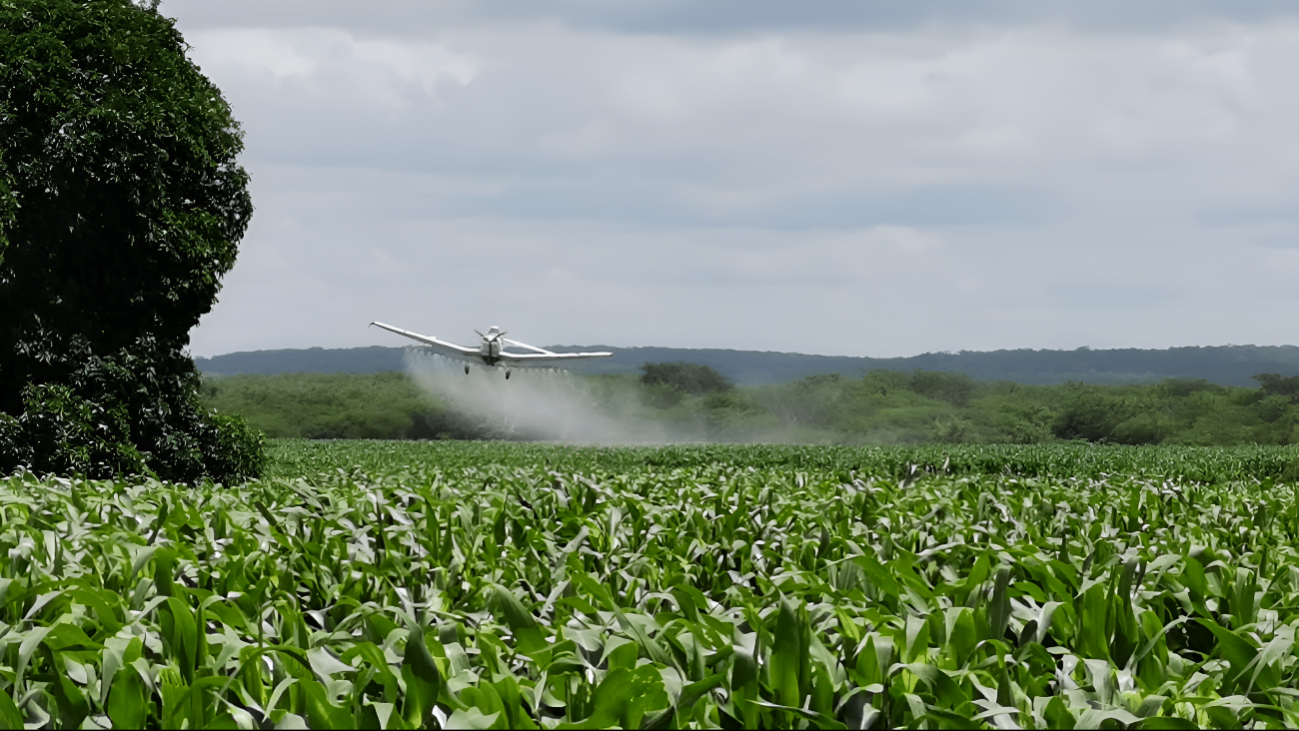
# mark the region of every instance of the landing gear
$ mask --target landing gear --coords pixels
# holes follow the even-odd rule
[[[464,367],[464,371],[465,375],[469,375],[470,371],[470,367],[467,363]]]
[[[505,380],[509,380],[511,373],[511,371],[507,369],[505,373]]]

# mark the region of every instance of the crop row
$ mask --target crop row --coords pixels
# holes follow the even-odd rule
[[[867,476],[905,478],[920,473],[955,475],[1002,474],[1023,476],[1103,478],[1118,475],[1214,483],[1270,478],[1299,484],[1299,446],[1262,446],[1218,447],[1097,445],[1083,442],[1034,445],[933,445],[910,447],[865,447],[755,444],[673,444],[653,446],[572,446],[544,443],[352,440],[318,441],[279,439],[270,442],[274,476],[293,477],[340,469],[385,473],[399,471],[402,465],[436,464],[447,470],[490,464],[529,468],[539,466],[568,473],[592,474],[703,468],[718,465],[769,470],[813,472],[844,481]]]
[[[833,473],[751,468],[736,464],[593,475],[536,468],[392,466],[387,472],[347,470],[231,488],[13,477],[0,485],[0,676],[0,724],[141,727],[589,728],[1096,727],[1119,724],[1144,728],[1287,726],[1299,723],[1293,629],[1299,624],[1299,565],[1291,539],[1299,525],[1293,489],[1267,481],[1204,484],[1114,476],[1101,480],[984,475],[838,479]]]

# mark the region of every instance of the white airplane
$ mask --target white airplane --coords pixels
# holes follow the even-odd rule
[[[473,330],[482,338],[477,348],[458,345],[376,321],[371,324],[428,345],[437,353],[466,362],[464,368],[466,375],[470,373],[470,363],[480,363],[494,367],[502,364],[506,367],[505,378],[509,379],[512,366],[536,366],[561,361],[611,357],[614,353],[606,352],[572,353],[556,353],[503,337],[506,333],[493,324],[486,333]],[[530,351],[526,353],[506,352],[504,348],[507,344]]]

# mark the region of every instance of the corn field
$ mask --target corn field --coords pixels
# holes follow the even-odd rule
[[[609,459],[555,447],[565,466],[503,461],[357,459],[358,465],[228,487],[183,487],[146,480],[103,482],[16,475],[0,485],[0,709],[0,724],[10,728],[1060,728],[1279,728],[1299,725],[1295,629],[1299,624],[1299,505],[1289,482],[1251,478],[1226,453],[1203,449],[1191,462],[1204,471],[1220,456],[1225,479],[1160,478],[1147,468],[1090,476],[949,469],[974,453],[949,455],[946,469],[858,470],[841,461],[811,469],[790,469],[788,451],[710,447],[669,467],[651,451]],[[279,445],[308,461],[311,444]],[[480,457],[507,446],[462,448]],[[347,446],[324,445],[334,461]]]

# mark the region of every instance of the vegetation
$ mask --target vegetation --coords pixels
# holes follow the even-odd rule
[[[1116,386],[1072,384],[1045,386],[979,381],[954,373],[872,371],[857,379],[828,374],[783,384],[693,391],[668,377],[687,382],[688,371],[667,369],[667,376],[645,383],[659,369],[647,367],[645,377],[613,376],[578,378],[594,401],[605,404],[612,419],[661,426],[677,440],[746,441],[891,445],[946,444],[1030,444],[1074,440],[1126,444],[1234,445],[1299,443],[1299,405],[1287,389],[1291,379],[1261,377],[1261,388],[1227,387],[1189,379],[1171,379],[1155,384]],[[274,437],[475,438],[507,436],[499,427],[471,414],[462,414],[411,385],[403,374],[296,374],[208,378],[203,391],[208,403],[224,413],[242,414],[254,426]]]
[[[256,428],[273,437],[321,439],[467,439],[486,438],[494,435],[488,428],[444,407],[401,373],[390,372],[372,375],[336,374],[288,374],[273,377],[245,376],[205,379],[201,389],[202,397],[220,413],[238,413]]]
[[[190,331],[215,302],[221,276],[229,270],[252,211],[245,171],[234,162],[242,147],[241,133],[220,93],[185,56],[186,44],[172,23],[155,10],[124,0],[7,0],[0,4],[0,313],[0,472],[23,464],[37,470],[101,476],[149,472],[169,479],[237,481],[260,472],[264,458],[260,438],[236,418],[215,416],[200,407],[197,370],[183,351]]]
[[[643,372],[639,380],[645,386],[662,386],[678,391],[683,394],[698,396],[731,390],[735,384],[711,367],[693,363],[677,362],[652,363],[648,362],[641,367]]]
[[[381,440],[313,441],[272,440],[270,477],[289,479],[320,473],[359,471],[380,473],[394,465],[432,465],[450,471],[490,464],[510,468],[542,467],[563,472],[615,474],[701,469],[720,463],[766,470],[821,473],[847,483],[862,475],[905,481],[921,475],[977,476],[992,475],[1103,480],[1117,473],[1152,480],[1167,478],[1180,482],[1217,483],[1263,480],[1299,483],[1299,448],[1270,446],[1216,447],[1090,445],[1081,442],[1040,445],[930,445],[914,447],[847,447],[843,446],[698,444],[654,446],[574,446],[551,444],[524,444],[495,441],[465,442],[405,442]]]
[[[1,723],[9,727],[370,728],[977,728],[1283,728],[1299,723],[1293,627],[1299,623],[1299,510],[1293,483],[1270,476],[1297,455],[1283,446],[1228,449],[1051,446],[890,449],[730,446],[593,449],[537,445],[288,441],[275,444],[278,479],[226,488],[134,481],[41,480],[25,473],[0,481],[1,541],[11,559],[0,566]]]
[[[1269,396],[1279,396],[1289,399],[1291,403],[1299,403],[1299,376],[1284,377],[1278,374],[1268,373],[1254,376],[1255,380],[1259,382],[1264,393]]]
[[[989,352],[930,353],[902,358],[874,358],[731,350],[591,345],[580,347],[548,346],[556,350],[609,350],[615,354],[610,358],[571,364],[573,371],[590,375],[627,375],[639,373],[646,362],[690,362],[710,367],[738,384],[749,386],[794,381],[813,375],[838,374],[854,378],[870,370],[955,372],[983,381],[1008,380],[1026,384],[1057,385],[1071,381],[1108,385],[1154,383],[1167,378],[1202,378],[1221,385],[1253,386],[1252,376],[1261,373],[1299,374],[1299,346],[1263,346],[1241,345],[1148,349],[1005,350]],[[404,369],[407,347],[369,347],[364,348],[275,350],[233,353],[195,360],[206,375],[262,374],[269,375],[295,372],[346,373],[374,373]]]

